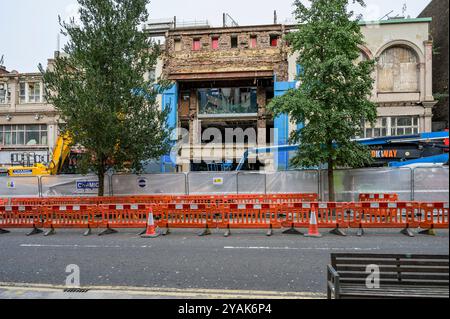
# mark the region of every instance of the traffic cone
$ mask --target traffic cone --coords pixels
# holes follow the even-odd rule
[[[154,223],[153,213],[152,209],[149,214],[146,231],[145,234],[141,235],[141,238],[155,238],[160,236],[161,235],[157,232],[156,231],[156,227]]]
[[[308,233],[303,236],[308,237],[314,237],[318,238],[323,236],[319,233],[316,213],[315,211],[312,211],[310,215],[310,223],[308,231]]]

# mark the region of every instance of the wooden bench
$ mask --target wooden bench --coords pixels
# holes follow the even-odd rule
[[[331,254],[331,265],[328,265],[327,276],[327,293],[328,299],[350,299],[413,298],[449,298],[449,255],[424,255],[402,254],[367,254],[345,253]],[[379,271],[379,285],[374,287],[374,279],[375,273],[371,272],[378,267]]]

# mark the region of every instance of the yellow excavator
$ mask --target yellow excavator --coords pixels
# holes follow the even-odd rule
[[[68,157],[70,153],[70,147],[72,140],[68,134],[58,136],[56,144],[53,150],[52,158],[48,166],[46,166],[40,163],[35,164],[29,167],[23,166],[14,166],[6,168],[8,176],[14,177],[23,176],[38,176],[55,175],[60,172],[65,161]]]

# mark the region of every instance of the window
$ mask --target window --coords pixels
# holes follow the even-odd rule
[[[174,42],[174,47],[175,51],[181,51],[182,47],[182,44],[181,39],[175,39]]]
[[[216,50],[217,49],[219,48],[219,38],[217,37],[213,37],[212,40],[212,49]]]
[[[198,90],[199,108],[199,114],[205,115],[230,114],[257,113],[258,109],[256,88],[252,87],[246,87],[242,88],[223,88],[201,89]]]
[[[418,117],[395,117],[391,118],[391,135],[407,135],[418,134],[419,132],[419,121]]]
[[[238,37],[236,36],[232,36],[231,39],[231,48],[237,48],[238,46]]]
[[[415,92],[419,91],[419,83],[420,73],[418,57],[414,51],[407,47],[399,46],[395,46],[384,51],[379,58],[378,67],[378,91],[382,93],[385,92]]]
[[[26,103],[26,83],[22,82],[19,86],[19,99],[21,104]]]
[[[419,117],[415,116],[409,117],[384,117],[378,118],[373,128],[368,122],[365,126],[364,135],[365,138],[372,138],[390,136],[397,136],[417,134],[419,133]]]
[[[366,138],[370,138],[383,137],[388,135],[388,118],[384,117],[382,118],[378,118],[376,122],[374,127],[372,127],[368,124],[365,129],[365,136]]]
[[[201,48],[201,44],[200,39],[194,39],[193,42],[193,51],[199,51]]]
[[[28,83],[28,102],[31,103],[38,103],[42,100],[40,100],[41,94],[41,83],[37,82],[33,83]]]
[[[250,39],[250,48],[256,48],[257,46],[257,36],[251,36]]]
[[[279,39],[278,35],[271,35],[270,38],[270,46],[273,47],[277,47],[278,45],[278,39]]]
[[[6,83],[1,83],[0,81],[0,104],[4,104],[8,103],[8,99],[9,95],[8,88]]]
[[[29,146],[34,145],[48,145],[48,138],[47,125],[0,125],[0,144],[7,145],[25,145]]]

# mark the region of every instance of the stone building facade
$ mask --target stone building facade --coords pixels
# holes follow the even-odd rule
[[[57,123],[58,115],[53,106],[46,101],[42,77],[40,73],[20,73],[16,71],[7,71],[5,67],[0,66],[0,165],[4,166],[17,165],[32,165],[35,163],[48,163],[52,150],[57,138],[58,132],[58,128]]]

